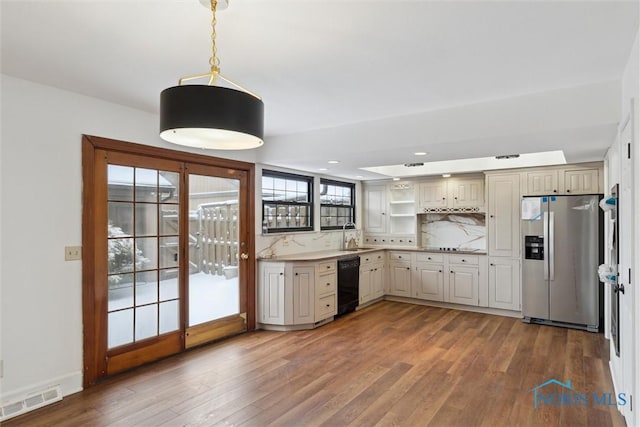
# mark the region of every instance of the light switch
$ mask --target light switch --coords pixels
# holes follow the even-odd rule
[[[82,259],[82,247],[80,246],[66,246],[65,249],[65,261],[80,260]]]

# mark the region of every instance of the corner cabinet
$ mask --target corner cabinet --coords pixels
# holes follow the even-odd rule
[[[387,293],[394,296],[411,297],[411,252],[396,252],[392,251],[388,253],[388,272],[389,272]]]
[[[257,323],[259,328],[265,329],[282,330],[310,329],[333,319],[337,308],[337,292],[336,261],[314,262],[277,262],[262,260],[259,263],[258,305]]]

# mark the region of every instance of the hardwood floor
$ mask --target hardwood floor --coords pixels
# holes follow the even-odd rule
[[[590,426],[624,426],[624,421],[615,406],[605,406],[591,400],[591,394],[613,393],[608,367],[608,344],[601,334],[544,326],[524,324],[518,319],[385,301],[346,316],[313,331],[283,332],[256,331],[204,347],[119,375],[83,392],[67,397],[61,402],[3,423],[7,426],[84,425],[117,426],[225,426],[236,425],[259,426],[375,426],[401,425],[408,426]],[[532,389],[552,378],[562,382],[570,379],[573,390],[586,393],[590,400],[587,406],[554,406],[541,402],[535,410]],[[556,384],[542,390],[547,393],[563,393]]]

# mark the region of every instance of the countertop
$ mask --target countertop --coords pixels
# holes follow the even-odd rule
[[[486,255],[486,251],[478,250],[460,250],[454,251],[438,250],[413,247],[378,246],[374,247],[358,248],[357,250],[331,250],[311,252],[305,252],[286,255],[274,256],[269,258],[263,257],[257,257],[261,261],[281,262],[292,261],[312,261],[335,258],[347,258],[353,256],[384,250],[397,250],[419,252],[461,254]]]

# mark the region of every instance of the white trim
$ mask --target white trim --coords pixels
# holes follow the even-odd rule
[[[0,396],[0,404],[19,400],[31,394],[42,390],[48,388],[56,386],[60,386],[63,396],[67,396],[79,392],[83,390],[82,383],[83,378],[82,371],[78,371],[62,376],[52,378],[38,383],[32,384],[10,392],[4,393]]]

